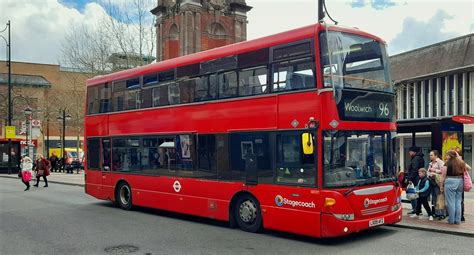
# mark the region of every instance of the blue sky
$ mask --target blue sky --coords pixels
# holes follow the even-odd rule
[[[327,0],[327,6],[332,17],[336,19],[341,25],[355,27],[378,36],[387,41],[390,54],[395,54],[474,32],[474,1],[470,0]],[[72,24],[88,27],[97,25],[105,14],[104,7],[96,1],[92,0],[0,0],[0,25],[6,23],[9,18],[12,22],[12,59],[18,61],[46,63],[57,64],[61,56],[61,44],[64,40],[64,35],[70,28]],[[252,39],[312,24],[317,21],[317,0],[246,0],[247,4],[254,7],[248,14],[247,37]],[[105,2],[112,1],[130,4],[132,0],[101,0]],[[0,44],[0,59],[5,59],[5,52]],[[156,4],[157,0],[143,0],[150,2],[150,10]]]

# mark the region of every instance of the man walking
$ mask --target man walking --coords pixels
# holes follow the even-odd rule
[[[409,155],[411,159],[411,161],[407,170],[407,180],[412,183],[416,186],[417,185],[419,180],[418,171],[419,169],[424,167],[424,163],[425,163],[423,158],[424,154],[421,151],[419,147],[413,146],[409,148],[408,156]],[[416,199],[411,201],[412,209],[412,211],[408,213],[409,215],[417,213],[416,212],[417,205],[417,201]]]
[[[59,158],[54,154],[56,153],[52,153],[52,155],[49,160],[51,164],[51,167],[53,172],[58,171],[58,162]]]

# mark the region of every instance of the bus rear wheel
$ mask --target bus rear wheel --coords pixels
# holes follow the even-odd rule
[[[245,231],[250,232],[257,232],[261,229],[262,225],[262,217],[259,203],[255,198],[249,195],[244,195],[239,197],[236,201],[234,208],[234,216],[237,223],[240,228]]]
[[[127,183],[123,182],[118,185],[118,186],[116,190],[115,199],[119,207],[125,210],[130,210],[132,207],[132,194],[130,186]]]

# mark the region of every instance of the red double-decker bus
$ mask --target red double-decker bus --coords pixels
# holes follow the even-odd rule
[[[87,99],[85,130],[87,158],[85,192],[96,198],[113,201],[123,209],[142,206],[227,221],[250,233],[265,228],[317,237],[334,237],[386,224],[392,224],[401,221],[400,190],[395,181],[395,170],[393,165],[394,97],[390,78],[385,44],[380,38],[355,29],[317,24],[263,38],[244,42],[94,78],[87,81]]]

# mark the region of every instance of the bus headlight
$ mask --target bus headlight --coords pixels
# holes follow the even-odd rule
[[[400,207],[400,203],[396,203],[398,204],[394,205],[391,207],[391,211],[395,211],[399,209]]]
[[[354,220],[354,214],[332,214],[337,218],[343,220],[350,221]]]

